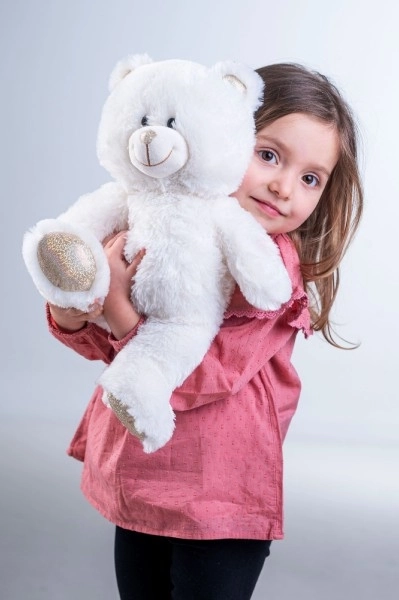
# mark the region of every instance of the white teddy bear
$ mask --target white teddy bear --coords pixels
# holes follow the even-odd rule
[[[249,67],[228,61],[218,63],[210,69],[190,61],[174,60],[154,62],[146,55],[133,55],[119,62],[110,77],[110,94],[104,106],[98,134],[97,148],[99,160],[115,180],[84,196],[56,219],[40,221],[24,238],[23,254],[26,265],[40,293],[52,304],[86,310],[97,299],[105,299],[109,285],[109,268],[101,241],[113,232],[128,228],[125,250],[126,259],[130,261],[140,250],[146,249],[132,284],[131,299],[135,306],[146,318],[136,333],[98,379],[104,391],[103,398],[130,432],[139,437],[146,452],[153,452],[168,442],[174,431],[174,414],[169,402],[172,393],[201,362],[220,326],[236,282],[249,303],[263,310],[275,310],[291,296],[291,285],[276,245],[251,215],[230,196],[239,186],[253,153],[255,140],[253,113],[259,105],[263,87],[262,79]]]

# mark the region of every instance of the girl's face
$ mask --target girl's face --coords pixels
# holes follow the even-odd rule
[[[316,207],[330,175],[337,162],[339,155],[339,140],[336,128],[312,116],[301,113],[293,113],[278,119],[258,132],[255,151],[249,167],[239,189],[233,194],[243,208],[250,212],[269,234],[288,233],[298,228],[310,215]]]

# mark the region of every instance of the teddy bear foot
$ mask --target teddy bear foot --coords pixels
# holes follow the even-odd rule
[[[118,419],[132,435],[139,439],[142,444],[144,452],[151,453],[163,447],[172,437],[175,425],[174,420],[174,414],[169,402],[158,404],[157,408],[153,411],[144,410],[138,405],[132,406],[123,401],[110,391],[104,389],[102,399],[105,405],[112,410]]]
[[[145,434],[138,431],[135,426],[135,420],[133,416],[128,412],[128,406],[124,404],[117,398],[111,393],[107,393],[106,403],[113,411],[116,416],[120,421],[126,428],[130,433],[138,438],[143,442],[146,438]]]
[[[37,256],[39,264],[43,274],[53,285],[61,290],[68,292],[73,292],[77,291],[82,292],[90,290],[95,280],[96,274],[96,262],[90,247],[76,235],[66,232],[46,233],[39,242],[37,249]]]

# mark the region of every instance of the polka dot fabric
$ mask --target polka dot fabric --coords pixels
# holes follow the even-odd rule
[[[282,482],[282,443],[299,400],[300,380],[290,361],[297,331],[302,330],[306,336],[311,333],[307,299],[302,286],[298,257],[290,239],[284,235],[277,235],[275,239],[292,281],[293,289],[291,299],[276,312],[262,312],[249,305],[238,288],[235,292],[221,328],[202,363],[173,394],[171,402],[176,414],[176,427],[173,437],[164,447],[152,454],[145,454],[139,441],[128,432],[101,400],[101,388],[96,389],[68,450],[70,455],[84,462],[82,477],[82,489],[89,502],[105,517],[118,526],[146,533],[196,539],[244,538],[249,539],[279,539],[283,537]],[[109,362],[136,332],[137,328],[119,342],[95,325],[91,324],[79,332],[67,333],[60,330],[50,321],[50,331],[62,342],[87,358]]]

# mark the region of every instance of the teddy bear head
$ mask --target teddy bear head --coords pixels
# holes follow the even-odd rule
[[[109,95],[104,106],[98,132],[97,149],[100,162],[115,179],[121,183],[128,193],[141,190],[180,192],[196,194],[229,194],[235,191],[240,183],[252,156],[255,141],[254,112],[260,103],[264,83],[257,73],[248,67],[229,61],[219,62],[210,69],[190,61],[179,60],[153,61],[146,55],[133,55],[119,62],[111,74]]]

